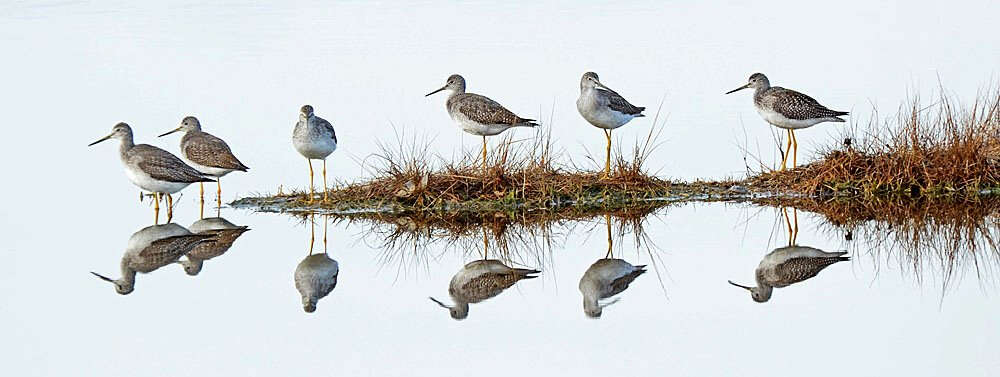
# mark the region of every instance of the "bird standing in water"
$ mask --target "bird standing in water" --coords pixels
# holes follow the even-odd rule
[[[185,163],[181,159],[162,149],[146,144],[134,144],[133,133],[129,125],[123,122],[115,125],[110,134],[88,145],[91,146],[112,138],[120,140],[120,158],[124,166],[126,175],[132,183],[144,190],[154,193],[154,207],[158,218],[160,194],[165,194],[168,202],[168,223],[172,218],[172,212],[173,202],[171,194],[178,192],[192,183],[201,182],[214,182],[202,173]]]
[[[323,202],[328,201],[328,195],[326,169],[326,158],[336,150],[338,142],[335,131],[331,123],[315,115],[313,107],[309,105],[305,105],[300,108],[299,120],[293,130],[293,144],[296,150],[307,159],[309,165],[310,181],[310,191],[309,202],[313,202],[314,190],[314,174],[311,161],[315,159],[323,160],[323,185],[324,189]]]
[[[637,117],[645,117],[642,113],[646,107],[638,107],[631,104],[620,95],[600,82],[597,74],[593,72],[587,72],[582,77],[580,83],[580,95],[577,101],[577,108],[582,117],[594,126],[602,129],[605,134],[607,142],[606,147],[606,153],[605,178],[610,177],[611,132]]]
[[[797,142],[793,130],[811,127],[816,124],[824,122],[846,122],[840,116],[848,115],[848,112],[839,111],[828,109],[809,96],[793,90],[771,86],[767,77],[761,73],[754,73],[749,78],[748,83],[724,94],[729,94],[749,87],[754,89],[754,105],[761,117],[771,125],[787,130],[788,140],[783,158],[781,170],[785,171],[790,148],[792,152],[792,167],[796,166],[797,152]]]
[[[216,177],[217,187],[217,202],[221,207],[221,177],[233,171],[239,171],[246,172],[249,168],[236,158],[225,141],[202,130],[199,120],[193,116],[186,116],[178,127],[158,136],[162,137],[177,132],[185,132],[180,143],[181,156],[196,169],[206,175]],[[200,200],[204,203],[204,192],[203,183],[200,183]]]
[[[446,90],[451,91],[445,105],[450,116],[462,130],[468,133],[482,137],[482,161],[483,177],[486,173],[487,151],[486,136],[493,136],[513,127],[535,127],[539,126],[534,119],[521,118],[495,101],[482,95],[471,93],[466,93],[466,82],[462,76],[455,74],[450,76],[444,86],[426,95],[425,97]]]

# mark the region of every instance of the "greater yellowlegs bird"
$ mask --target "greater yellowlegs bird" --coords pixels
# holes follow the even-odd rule
[[[125,169],[126,175],[132,183],[144,190],[154,193],[155,210],[159,211],[159,194],[166,194],[168,202],[168,223],[172,217],[172,194],[178,192],[192,183],[214,181],[172,154],[160,148],[145,144],[134,144],[133,134],[129,125],[125,123],[117,123],[110,134],[88,145],[92,146],[103,141],[113,138],[120,140],[120,157]]]
[[[780,288],[806,280],[816,276],[820,271],[833,264],[850,259],[845,256],[848,252],[827,252],[811,247],[793,245],[775,249],[764,257],[755,271],[757,287],[745,286],[729,281],[732,285],[746,289],[750,292],[753,300],[761,303],[769,300],[774,288]]]
[[[580,95],[576,102],[578,111],[584,119],[594,126],[602,129],[607,139],[606,150],[606,156],[605,177],[610,176],[611,131],[620,127],[637,117],[645,117],[642,113],[646,107],[634,106],[616,92],[601,83],[597,74],[593,72],[586,72],[582,77],[580,83]]]
[[[595,262],[586,270],[579,283],[579,289],[583,296],[584,313],[591,318],[601,318],[603,308],[617,301],[600,302],[624,291],[639,276],[646,272],[645,265],[635,266],[621,259],[602,258]]]
[[[310,254],[298,264],[294,273],[295,285],[300,294],[304,311],[308,313],[314,312],[319,300],[329,295],[336,286],[339,273],[339,265],[337,261],[329,257],[326,247],[326,222],[324,222],[324,251],[320,254],[313,254],[314,226],[314,216],[309,216],[313,227],[310,240]]]
[[[158,136],[162,137],[177,132],[185,132],[180,143],[181,156],[196,169],[206,175],[215,177],[217,184],[217,201],[221,206],[221,177],[233,171],[241,171],[246,172],[249,168],[236,158],[225,141],[208,133],[202,131],[199,120],[193,116],[184,117],[179,127]],[[200,197],[203,202],[204,192],[203,183],[199,183],[200,187]]]
[[[205,261],[222,255],[228,251],[236,240],[244,233],[250,230],[247,226],[238,226],[221,217],[214,217],[199,220],[193,223],[188,229],[192,232],[197,234],[214,235],[215,237],[212,241],[199,244],[196,247],[186,254],[186,259],[179,262],[183,267],[186,273],[191,276],[199,274],[203,267]]]
[[[831,110],[820,104],[814,99],[802,93],[780,87],[772,87],[767,77],[761,73],[754,73],[749,78],[748,83],[724,94],[729,94],[747,88],[754,88],[754,105],[761,117],[771,125],[787,130],[788,139],[781,169],[785,171],[790,148],[792,150],[793,160],[792,166],[796,166],[797,150],[797,142],[793,130],[811,127],[816,124],[824,122],[845,122],[840,116],[848,115],[848,112]]]
[[[539,125],[534,119],[521,118],[498,103],[484,96],[466,92],[466,82],[462,76],[455,74],[450,76],[444,86],[426,95],[425,97],[446,90],[451,91],[445,105],[450,116],[458,125],[465,132],[482,137],[482,163],[484,176],[486,169],[487,153],[486,136],[493,136],[513,127],[535,127]]]
[[[307,159],[309,165],[310,181],[310,193],[309,202],[313,202],[314,189],[312,160],[316,159],[323,160],[323,170],[324,202],[328,200],[326,170],[326,158],[336,150],[338,141],[335,131],[331,123],[315,115],[313,107],[309,105],[305,105],[300,108],[299,120],[293,130],[293,144],[296,150]]]
[[[525,279],[535,278],[540,271],[531,269],[512,268],[497,260],[477,260],[467,264],[450,280],[449,293],[454,303],[452,307],[432,297],[429,298],[440,306],[449,310],[451,317],[457,320],[465,319],[468,315],[469,303],[477,303],[496,296],[519,281]]]
[[[138,231],[129,238],[124,255],[122,257],[120,265],[122,277],[118,279],[112,279],[94,272],[92,274],[105,281],[112,283],[119,294],[125,295],[131,293],[134,289],[136,273],[149,273],[159,268],[175,262],[182,256],[200,244],[213,241],[215,236],[211,234],[193,234],[188,230],[176,224],[166,224],[149,226]]]

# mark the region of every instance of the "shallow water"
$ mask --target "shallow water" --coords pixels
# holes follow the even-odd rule
[[[603,137],[580,120],[573,107],[580,73],[595,69],[609,86],[653,110],[663,98],[667,135],[650,168],[663,177],[686,179],[738,176],[745,171],[743,145],[773,162],[771,130],[760,122],[747,95],[721,96],[760,69],[776,83],[808,92],[833,108],[855,111],[862,123],[870,101],[891,110],[909,93],[925,93],[940,83],[966,100],[995,77],[1000,54],[992,20],[1000,10],[995,2],[958,2],[945,8],[896,3],[843,2],[824,8],[793,2],[687,5],[635,2],[603,7],[564,2],[516,4],[422,2],[417,5],[360,2],[249,6],[174,2],[166,5],[65,2],[0,4],[0,35],[5,52],[0,103],[7,104],[7,144],[0,152],[9,181],[0,192],[7,200],[0,215],[5,266],[0,282],[3,368],[17,375],[216,375],[220,374],[453,375],[612,375],[794,375],[995,375],[999,370],[995,246],[952,267],[936,253],[910,254],[872,242],[897,237],[881,231],[853,232],[853,241],[815,215],[799,212],[798,244],[829,251],[847,250],[853,260],[829,266],[814,278],[775,291],[766,304],[726,281],[750,284],[761,258],[787,243],[782,212],[748,205],[688,204],[668,208],[646,219],[641,245],[630,231],[615,235],[614,256],[649,268],[597,320],[585,317],[578,284],[584,271],[607,252],[604,218],[558,225],[547,240],[519,230],[506,250],[492,243],[492,254],[543,272],[471,308],[467,320],[456,321],[427,297],[449,302],[448,281],[466,263],[481,257],[480,233],[472,231],[455,242],[385,244],[385,234],[365,223],[329,222],[327,251],[340,267],[337,286],[310,315],[304,312],[292,278],[297,265],[309,254],[310,225],[294,217],[223,208],[219,214],[233,223],[250,227],[225,254],[206,261],[198,276],[188,276],[177,263],[137,276],[134,292],[124,297],[89,271],[116,277],[130,235],[152,224],[152,211],[123,176],[113,144],[84,147],[122,120],[132,123],[138,140],[176,152],[179,137],[153,138],[175,127],[184,115],[198,115],[206,129],[226,139],[252,171],[223,178],[223,200],[305,186],[307,168],[288,142],[297,108],[307,101],[335,125],[343,145],[330,160],[331,179],[353,181],[365,177],[364,159],[399,133],[432,139],[444,159],[478,147],[478,139],[460,134],[443,113],[442,98],[423,98],[453,72],[465,74],[471,90],[490,95],[520,113],[541,119],[579,165],[597,166],[582,157],[603,147]],[[823,142],[840,138],[845,129],[823,126],[799,134],[803,161]],[[187,227],[199,218],[195,187],[178,199],[175,223]],[[615,132],[625,146],[646,135],[652,116]],[[323,218],[318,216],[314,252],[322,251]],[[581,53],[586,46],[611,54]]]

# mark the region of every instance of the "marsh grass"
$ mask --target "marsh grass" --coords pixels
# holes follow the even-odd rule
[[[787,171],[763,171],[746,179],[749,186],[768,191],[815,196],[858,196],[869,199],[877,197],[938,197],[949,196],[972,197],[981,195],[983,190],[997,187],[1000,182],[1000,96],[1000,90],[993,89],[980,94],[971,105],[965,106],[942,89],[935,102],[926,104],[917,97],[910,100],[895,115],[882,119],[876,109],[861,134],[843,143],[825,147],[819,160]]]

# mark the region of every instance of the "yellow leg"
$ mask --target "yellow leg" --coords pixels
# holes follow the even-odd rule
[[[154,224],[158,224],[159,204],[159,194],[155,192],[153,193],[154,207]]]
[[[606,159],[605,174],[605,178],[610,177],[610,161],[612,141],[611,136],[611,130],[604,130],[606,137]]]
[[[323,202],[326,203],[328,199],[327,177],[326,161],[324,158],[323,163],[323,185],[324,189]]]
[[[791,139],[791,132],[790,130],[786,130],[786,132],[788,136],[786,147],[783,153],[783,157],[782,164],[780,171],[782,171],[786,170],[787,162],[791,149],[792,142]]]
[[[199,219],[204,219],[204,201],[202,201],[200,202],[199,213]]]
[[[487,173],[487,145],[486,136],[482,136],[482,164],[483,176],[485,177]]]
[[[797,235],[799,231],[799,228],[797,214],[797,209],[793,208],[794,224],[794,229],[792,239],[792,245],[795,245],[797,241]]]
[[[312,203],[313,199],[314,191],[314,173],[313,168],[311,162],[311,160],[307,158],[307,161],[309,165],[310,181],[310,194],[308,200],[309,203]]]
[[[329,216],[324,216],[324,229],[323,238],[324,250],[324,254],[328,253],[327,241],[327,237],[328,223]]]
[[[484,244],[483,251],[483,260],[489,259],[488,258],[488,241],[486,228],[485,225],[482,229],[483,237],[483,246]]]
[[[203,182],[199,182],[200,192],[199,199],[200,197],[200,201],[203,205],[204,201],[204,191]]]
[[[783,207],[781,208],[785,221],[786,219],[786,229],[788,233],[788,245],[791,246],[793,242],[792,237],[792,225],[787,212],[787,208]]]
[[[797,139],[796,139],[794,134],[794,130],[789,130],[789,134],[790,134],[793,147],[793,155],[792,153],[793,159],[792,168],[793,168],[798,164],[796,163],[797,157]]]
[[[217,203],[220,208],[221,206],[221,177],[216,177],[217,183]]]

